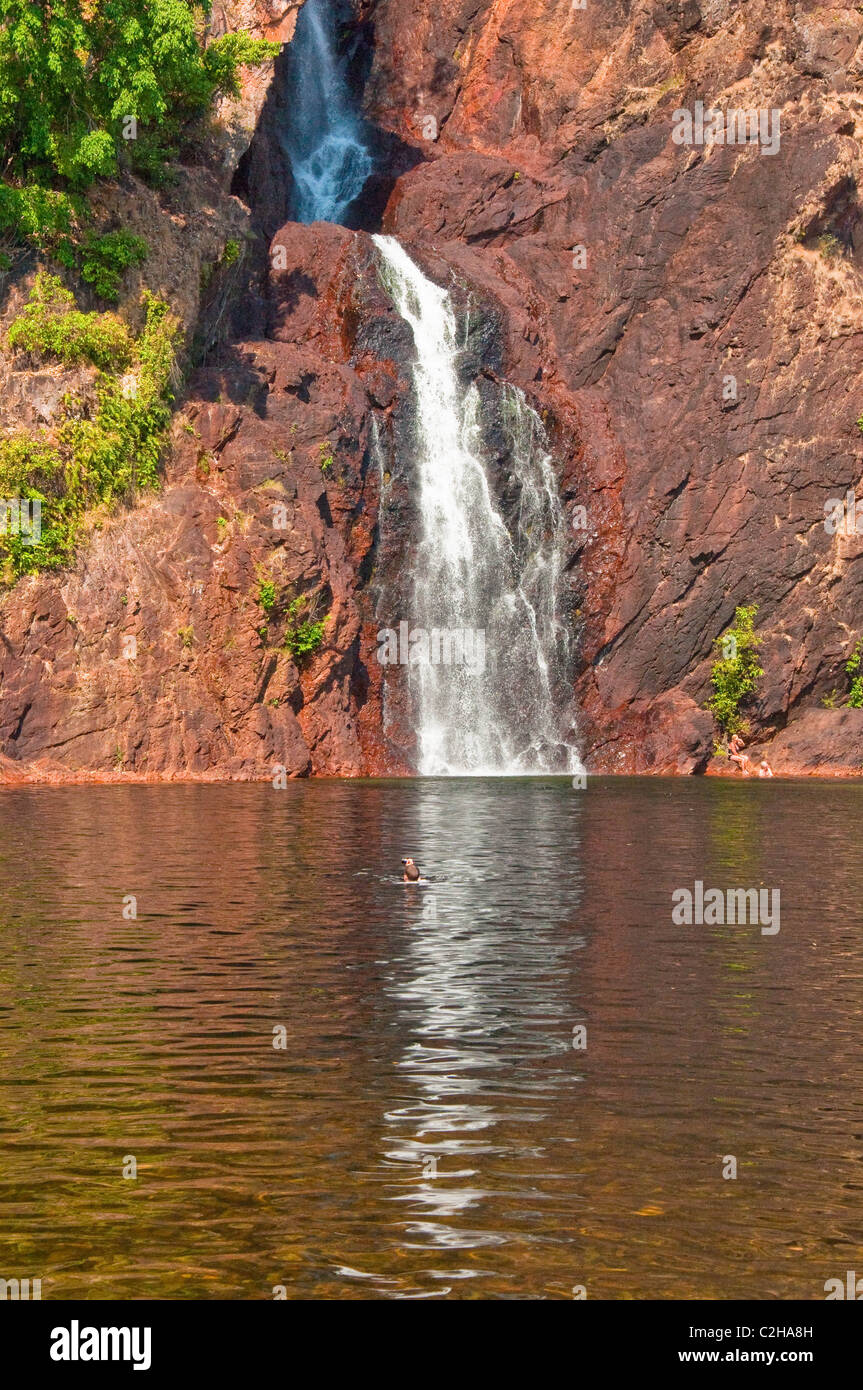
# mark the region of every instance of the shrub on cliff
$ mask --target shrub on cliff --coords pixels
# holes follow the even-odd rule
[[[21,574],[37,569],[54,567],[69,552],[71,541],[71,521],[64,497],[66,491],[64,462],[55,444],[46,436],[30,436],[22,434],[0,442],[0,500],[17,499],[20,510],[31,514],[35,503],[41,508],[39,530],[34,532],[32,517],[28,526],[14,527],[5,514],[0,532],[0,576],[3,582],[11,583]]]
[[[41,353],[65,360],[90,360],[100,367],[95,402],[66,398],[63,417],[55,431],[34,436],[20,434],[0,442],[0,497],[40,502],[43,529],[35,544],[33,535],[0,532],[0,558],[5,582],[10,583],[23,573],[62,566],[71,561],[78,532],[88,510],[158,483],[158,465],[170,417],[179,329],[166,304],[145,292],[145,326],[136,340],[113,315],[83,314],[75,308],[73,299],[53,277],[39,276],[28,310],[11,330],[24,323]],[[111,333],[121,330],[107,352],[103,321],[112,321]],[[69,358],[71,340],[76,354]]]
[[[76,309],[73,294],[64,287],[58,277],[40,271],[34,282],[29,301],[20,317],[14,321],[8,332],[8,341],[11,347],[45,357],[57,357],[67,366],[86,362],[106,370],[126,368],[132,360],[134,345],[128,330],[121,320],[113,314],[84,313]]]
[[[69,267],[78,269],[84,281],[91,285],[100,298],[113,301],[118,298],[121,276],[126,269],[145,260],[149,249],[144,239],[121,229],[99,235],[87,232],[78,244],[70,238],[62,240],[56,251],[57,259]]]
[[[60,436],[77,474],[82,477],[90,493],[101,501],[109,501],[135,487],[152,487],[158,483],[158,466],[165,435],[171,417],[172,379],[175,369],[175,351],[180,330],[166,303],[145,292],[143,298],[146,311],[145,327],[134,345],[133,370],[125,376],[104,375],[99,385],[97,409],[93,418],[70,416],[60,429]]]
[[[722,657],[714,662],[711,671],[713,693],[707,704],[724,734],[729,737],[743,729],[744,721],[740,706],[756,692],[758,680],[765,674],[758,661],[757,649],[764,640],[753,630],[758,608],[754,606],[737,606],[733,624],[713,643],[722,649]]]
[[[822,707],[833,710],[841,707],[863,709],[863,639],[857,638],[851,653],[845,663],[844,670],[850,681],[850,686],[844,698],[835,687],[821,698]]]
[[[288,607],[288,625],[284,640],[284,647],[298,663],[302,664],[306,659],[317,651],[323,643],[326,624],[329,620],[329,614],[317,621],[313,620],[313,616],[300,620],[300,613],[309,601],[305,595],[292,600]]]
[[[237,93],[239,66],[259,63],[278,52],[278,46],[235,32],[205,44],[205,23],[211,4],[173,0],[113,0],[109,3],[84,4],[82,0],[54,0],[50,6],[33,4],[31,0],[0,0],[0,148],[4,160],[0,193],[0,228],[47,249],[59,235],[73,236],[85,209],[79,196],[99,177],[115,176],[123,166],[156,177],[195,118],[207,111],[216,95]]]
[[[863,642],[858,637],[850,656],[845,664],[845,671],[851,682],[846,705],[851,708],[863,708],[863,667]]]

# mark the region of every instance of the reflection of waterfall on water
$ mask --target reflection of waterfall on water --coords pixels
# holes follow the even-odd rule
[[[393,237],[376,236],[382,279],[399,314],[411,328],[416,350],[413,377],[416,405],[416,465],[421,536],[415,559],[411,620],[423,632],[483,633],[487,657],[484,670],[478,660],[448,663],[424,658],[409,667],[418,725],[419,769],[423,774],[472,775],[581,771],[572,736],[567,630],[557,610],[564,556],[564,522],[542,424],[519,392],[509,389],[502,400],[510,476],[519,498],[511,536],[489,483],[482,457],[480,395],[474,383],[465,388],[459,380],[456,318],[448,293],[428,279]]]
[[[346,61],[338,58],[335,51],[335,35],[339,13],[338,0],[307,0],[299,14],[291,50],[292,63],[289,86],[290,123],[283,134],[284,147],[290,159],[294,185],[291,213],[293,220],[305,223],[317,221],[339,222],[362,189],[374,166],[363,136],[362,122],[351,107]]]
[[[580,1085],[580,1068],[572,1050],[572,1026],[583,1019],[575,983],[584,937],[561,926],[577,921],[582,893],[580,854],[582,804],[559,784],[518,782],[502,795],[472,790],[482,784],[466,783],[457,794],[428,782],[411,832],[421,855],[427,843],[454,875],[425,889],[406,889],[405,917],[412,920],[386,993],[398,1005],[399,1033],[411,1037],[398,1062],[406,1102],[388,1113],[383,1145],[387,1161],[404,1171],[404,1181],[391,1199],[405,1205],[409,1233],[417,1244],[461,1250],[504,1243],[505,1234],[484,1220],[472,1229],[467,1212],[493,1197],[489,1170],[508,1170],[512,1188],[528,1207],[537,1200],[537,1189],[520,1189],[520,1174],[536,1160],[532,1130],[548,1132],[550,1114],[563,1126],[558,1139],[565,1149],[568,1100]],[[498,825],[510,794],[525,816],[525,863],[497,862]],[[544,1188],[562,1196],[573,1181],[559,1150],[545,1152]],[[512,872],[536,879],[535,901],[511,902]],[[562,872],[559,851],[562,840],[571,848]]]

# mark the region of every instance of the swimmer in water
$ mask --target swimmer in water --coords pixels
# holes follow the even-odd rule
[[[407,858],[402,860],[404,867],[404,871],[403,882],[416,882],[420,881],[420,872],[412,858]]]
[[[758,772],[758,776],[762,778],[772,778],[774,774],[766,759],[765,759],[760,762]]]

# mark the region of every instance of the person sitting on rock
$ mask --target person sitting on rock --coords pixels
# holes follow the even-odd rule
[[[760,764],[758,770],[758,776],[762,778],[772,778],[774,774],[766,759],[763,759]]]
[[[750,759],[742,750],[744,746],[743,740],[739,733],[735,733],[729,743],[729,756],[731,761],[738,765],[742,774],[747,776],[750,775]]]

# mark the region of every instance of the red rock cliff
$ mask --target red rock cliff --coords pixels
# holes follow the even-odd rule
[[[563,480],[587,512],[588,532],[580,552],[582,664],[578,685],[584,743],[592,767],[611,770],[688,769],[703,762],[711,746],[711,722],[702,707],[709,690],[711,644],[741,603],[758,603],[766,675],[753,722],[760,728],[780,727],[842,680],[841,665],[863,623],[858,538],[826,533],[824,503],[860,483],[862,239],[859,198],[863,16],[858,7],[726,0],[643,0],[632,3],[556,0],[379,5],[371,99],[380,119],[407,135],[432,115],[439,137],[423,144],[428,161],[398,181],[387,208],[386,224],[407,240],[432,244],[495,289],[510,314],[506,370],[562,419],[574,418],[580,446]],[[672,140],[673,112],[708,106],[779,112],[781,144],[772,155],[755,146],[679,145]]]
[[[568,509],[584,508],[587,526],[572,529],[570,565],[582,742],[589,767],[612,771],[691,771],[707,764],[715,733],[705,709],[713,641],[741,603],[758,603],[765,677],[752,722],[764,735],[817,711],[819,746],[830,737],[819,698],[842,681],[842,666],[863,624],[858,537],[827,533],[824,504],[860,484],[863,387],[859,164],[863,17],[857,8],[761,0],[471,0],[356,0],[365,49],[364,109],[379,131],[385,165],[356,221],[371,228],[379,215],[433,273],[450,274],[484,306],[487,374],[520,384],[544,416]],[[166,252],[163,289],[203,324],[209,348],[188,386],[162,493],[102,521],[71,574],[24,579],[3,599],[0,662],[0,748],[10,767],[51,775],[268,777],[276,764],[292,774],[409,770],[412,739],[397,710],[385,721],[374,660],[375,594],[410,562],[407,479],[382,467],[373,418],[397,441],[405,407],[408,348],[378,287],[366,232],[285,226],[281,159],[271,130],[279,64],[267,92],[256,78],[232,115],[211,172],[190,174],[183,208],[152,207],[192,267],[185,278]],[[675,144],[675,112],[701,102],[708,108],[764,111],[782,135],[774,154],[755,144]],[[217,301],[200,303],[198,270],[211,234],[241,225],[249,248],[242,273]],[[309,615],[328,618],[321,650],[296,662],[285,645],[297,596]],[[404,544],[380,542],[376,513],[383,475],[404,508]],[[256,6],[261,32],[288,38],[298,5]],[[229,196],[225,184],[257,122],[257,132]],[[273,583],[279,600],[268,614],[259,603],[262,583]],[[269,243],[287,248],[279,269],[270,268]],[[17,401],[32,400],[33,384],[19,376]],[[122,656],[127,635],[136,636],[136,660]]]

